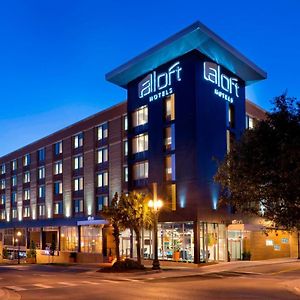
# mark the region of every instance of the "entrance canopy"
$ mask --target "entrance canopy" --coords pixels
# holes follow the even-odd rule
[[[267,78],[267,74],[261,69],[217,35],[198,21],[155,46],[112,71],[106,74],[106,79],[111,82],[122,87],[126,88],[127,84],[137,78],[155,69],[159,66],[166,63],[191,51],[196,50],[212,59],[212,60],[221,65],[242,79],[248,85]]]

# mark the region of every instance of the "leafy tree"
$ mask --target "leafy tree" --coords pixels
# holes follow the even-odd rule
[[[131,192],[127,195],[123,194],[122,195],[119,200],[122,208],[122,223],[124,227],[129,228],[135,232],[136,238],[137,260],[140,265],[141,263],[141,233],[143,228],[150,228],[154,219],[151,211],[148,206],[148,198],[145,194],[136,192]]]
[[[296,228],[300,231],[300,103],[298,99],[287,97],[286,93],[278,97],[274,98],[274,107],[272,111],[266,114],[266,119],[258,122],[253,129],[246,130],[241,139],[233,143],[230,152],[219,166],[215,179],[222,187],[221,202],[225,202],[231,205],[239,211],[250,213],[255,215],[262,216],[267,220],[271,221],[275,228],[281,228],[289,230]]]
[[[117,193],[115,193],[114,197],[111,202],[110,206],[104,208],[103,211],[103,215],[111,224],[113,228],[113,236],[115,241],[116,249],[116,255],[117,261],[120,261],[120,252],[119,248],[120,242],[120,231],[125,228],[124,227],[122,223],[123,218],[124,220],[123,214],[123,210],[121,206],[121,202],[119,201],[119,197]]]
[[[30,258],[34,258],[35,260],[36,256],[36,245],[34,241],[32,240],[30,244],[30,248],[28,252],[28,257]]]

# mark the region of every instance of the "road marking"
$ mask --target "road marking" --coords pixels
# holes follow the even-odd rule
[[[41,284],[32,284],[37,287],[42,288],[48,289],[49,288],[54,288],[52,286]]]
[[[24,291],[28,289],[16,286],[6,286],[7,289],[13,290],[18,292],[19,291]]]
[[[101,283],[100,282],[96,282],[86,281],[81,281],[82,283],[87,284],[97,285]]]
[[[101,281],[105,282],[114,283],[119,283],[119,281],[116,281],[103,279]]]
[[[76,286],[76,284],[67,282],[57,282],[57,284],[59,284],[67,286]]]
[[[156,278],[146,278],[146,280],[154,280]]]

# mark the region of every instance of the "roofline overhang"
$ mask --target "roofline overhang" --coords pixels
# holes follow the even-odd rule
[[[183,55],[191,51],[196,50],[212,59],[212,60],[226,68],[244,81],[248,85],[267,78],[267,73],[260,68],[220,37],[200,22],[198,21],[139,55],[106,74],[106,80],[107,80],[119,86],[126,88],[128,83],[166,63]]]

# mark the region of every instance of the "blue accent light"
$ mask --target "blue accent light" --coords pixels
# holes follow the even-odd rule
[[[180,208],[185,208],[186,206],[186,190],[187,189],[183,188],[179,191],[179,204]]]
[[[211,192],[212,206],[214,210],[217,210],[218,201],[219,191],[219,187],[217,185],[213,184],[211,184]]]

